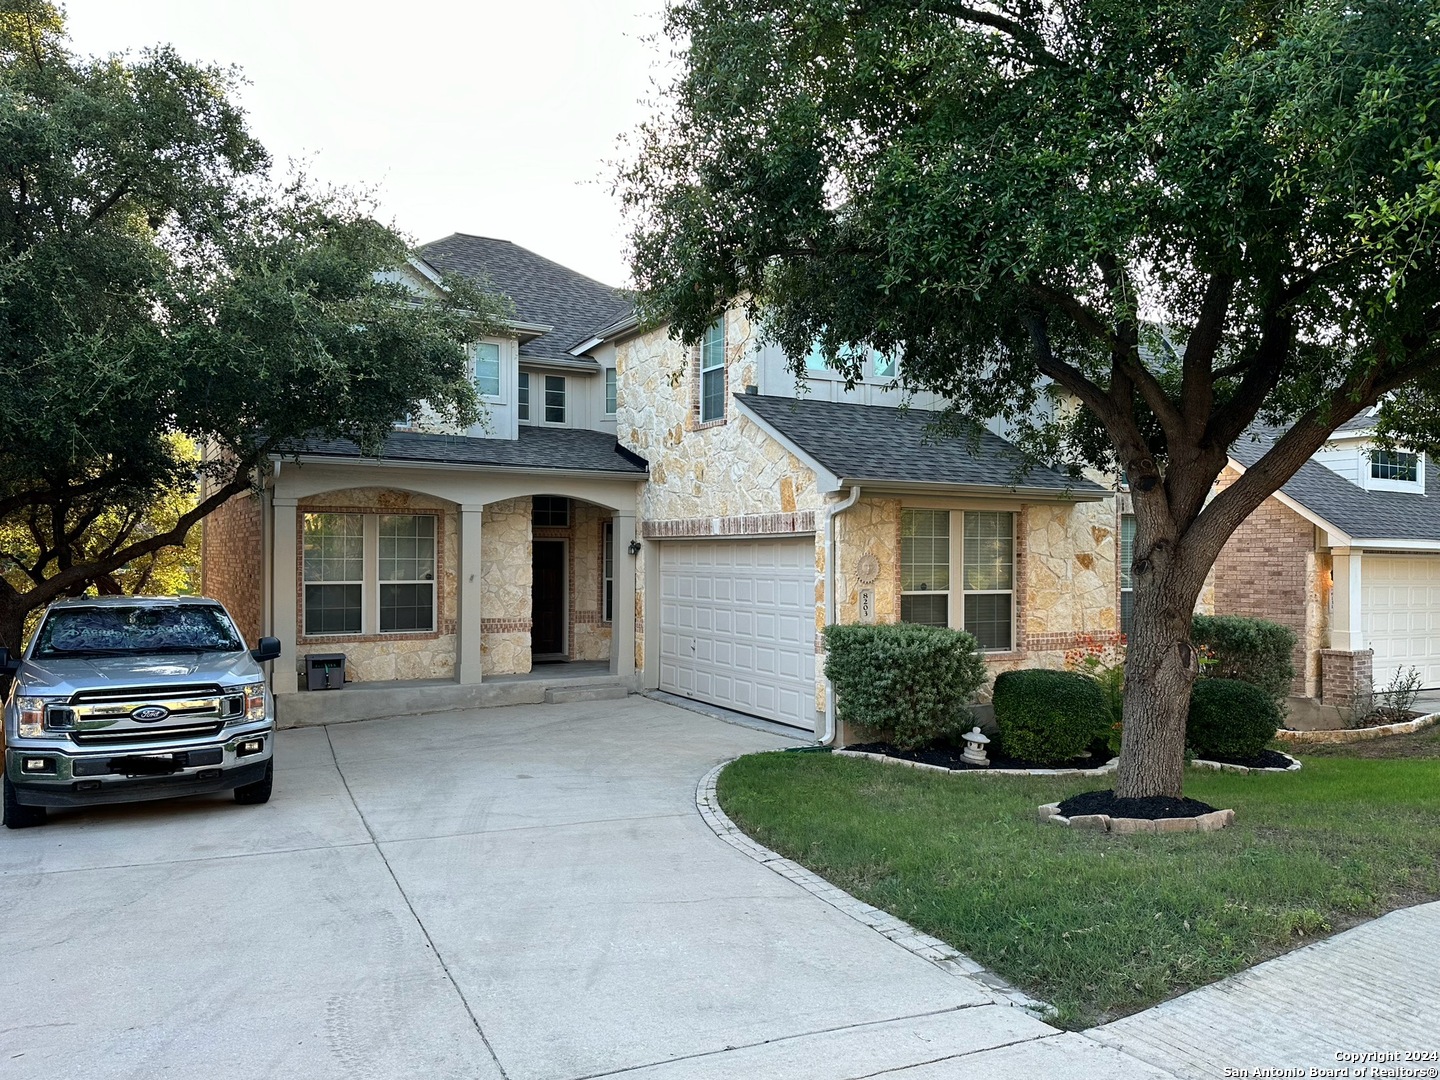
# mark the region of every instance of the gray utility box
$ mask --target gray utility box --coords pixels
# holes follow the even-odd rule
[[[308,690],[319,690],[344,688],[346,655],[342,653],[324,654],[310,653],[305,658],[305,670]]]

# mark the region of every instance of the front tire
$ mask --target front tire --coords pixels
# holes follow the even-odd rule
[[[266,770],[262,779],[249,784],[239,786],[234,789],[234,799],[237,804],[246,805],[257,805],[267,803],[271,797],[273,782],[273,757],[267,764]]]
[[[18,794],[9,777],[5,776],[3,780],[3,813],[4,825],[10,829],[19,829],[39,826],[45,824],[47,817],[47,808],[43,806],[30,806],[21,804],[18,799]]]

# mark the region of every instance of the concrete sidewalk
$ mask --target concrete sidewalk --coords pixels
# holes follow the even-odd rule
[[[1322,1071],[1346,1067],[1341,1055],[1370,1051],[1440,1053],[1440,902],[1391,913],[1326,940],[1263,963],[1233,977],[1086,1033],[1091,1039],[1162,1067],[1185,1080],[1212,1080],[1247,1068],[1251,1075],[1328,1075]],[[1440,1068],[1435,1059],[1406,1062],[1403,1058],[1381,1067]],[[1266,1069],[1301,1070],[1295,1073],[1262,1073]]]

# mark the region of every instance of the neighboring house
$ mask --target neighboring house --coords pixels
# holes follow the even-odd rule
[[[1213,610],[1218,613],[1258,616],[1289,624],[1297,633],[1295,694],[1344,707],[1368,687],[1384,688],[1396,674],[1414,666],[1427,688],[1440,687],[1440,500],[1428,493],[1424,454],[1381,451],[1373,448],[1374,416],[1369,410],[1338,428],[1330,442],[1242,524],[1224,549],[1213,571]],[[1275,432],[1244,436],[1234,447],[1220,486],[1232,481],[1271,446]]]
[[[693,349],[656,330],[640,333],[622,295],[510,243],[458,235],[420,248],[413,268],[416,287],[436,287],[435,269],[482,276],[516,302],[516,321],[508,334],[476,345],[476,376],[492,413],[489,431],[430,432],[426,416],[392,437],[378,461],[343,443],[312,442],[278,463],[260,498],[238,499],[206,523],[206,590],[240,612],[248,633],[273,632],[299,653],[343,651],[357,680],[454,679],[462,683],[528,671],[535,660],[603,660],[639,688],[655,688],[820,732],[827,730],[821,631],[827,623],[906,620],[965,628],[979,638],[991,668],[1058,665],[1085,636],[1114,639],[1121,620],[1117,498],[1098,485],[1039,468],[1020,476],[1018,451],[994,432],[983,433],[977,454],[960,442],[929,437],[935,399],[904,394],[896,359],[872,355],[854,388],[812,356],[802,378],[733,310]],[[288,669],[275,688],[293,691]]]

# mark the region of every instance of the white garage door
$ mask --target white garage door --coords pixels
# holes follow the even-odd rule
[[[665,691],[811,730],[815,709],[815,543],[810,537],[802,540],[673,541],[660,544],[660,687]]]
[[[1440,687],[1440,556],[1366,555],[1362,556],[1362,604],[1365,644],[1374,650],[1374,686],[1382,690],[1398,671],[1411,667],[1418,669],[1426,688]]]

